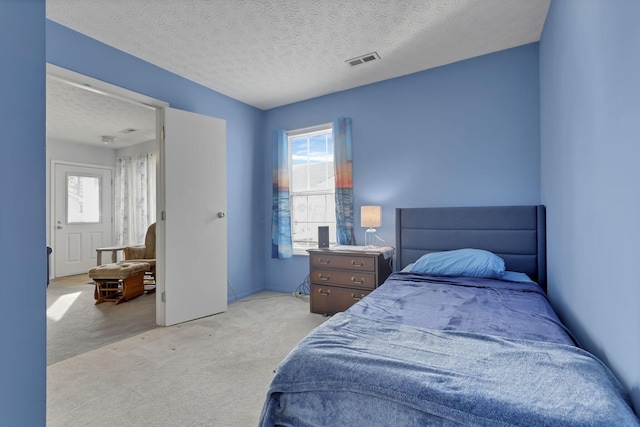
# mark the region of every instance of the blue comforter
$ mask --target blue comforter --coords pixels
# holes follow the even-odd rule
[[[558,319],[541,288],[535,282],[509,282],[500,280],[465,277],[439,277],[409,273],[394,273],[378,288],[366,298],[348,310],[350,314],[374,320],[382,320],[432,329],[473,332],[509,338],[517,338],[568,344],[573,345],[572,335]]]
[[[383,285],[344,313],[339,313],[317,328],[298,344],[280,365],[270,387],[260,421],[261,426],[437,426],[479,425],[498,426],[640,426],[621,387],[611,373],[598,359],[573,345],[570,335],[558,320],[536,283],[508,282],[484,279],[446,279],[406,273],[394,273]]]
[[[472,333],[430,330],[360,318],[346,313],[339,313],[316,329],[299,344],[280,365],[270,387],[260,423],[261,427],[274,426],[457,426],[462,425],[487,426],[639,426],[638,422],[615,379],[604,365],[588,353],[576,347],[553,343],[501,338]]]

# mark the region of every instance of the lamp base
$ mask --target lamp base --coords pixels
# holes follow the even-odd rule
[[[377,234],[376,230],[371,227],[365,231],[365,247],[372,248],[377,246]]]

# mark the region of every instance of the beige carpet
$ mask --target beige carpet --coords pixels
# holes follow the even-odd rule
[[[225,313],[167,328],[157,328],[48,366],[47,405],[47,426],[62,426],[256,426],[274,369],[298,341],[327,318],[309,312],[309,304],[290,295],[263,293],[232,304]]]

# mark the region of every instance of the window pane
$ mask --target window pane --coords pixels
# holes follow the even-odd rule
[[[292,171],[291,188],[292,192],[330,190],[334,189],[333,150],[333,144],[332,133],[329,132],[324,134],[309,136],[302,135],[291,139],[291,157]]]
[[[295,137],[297,138],[292,138],[291,143],[292,151],[291,149],[292,165],[306,164],[308,160],[308,147],[307,143],[309,138],[303,137]]]
[[[331,213],[327,212],[327,207],[326,205],[327,199],[325,195],[311,195],[306,199],[308,200],[307,217],[307,221],[315,223],[327,223],[333,218],[331,217],[335,218],[335,214],[330,216]]]
[[[332,134],[325,134],[323,135],[318,135],[312,136],[309,140],[309,148],[310,156],[311,161],[324,162],[333,162],[333,147]]]
[[[67,174],[67,223],[100,223],[101,178],[96,176],[86,176]]]
[[[308,202],[308,196],[304,195],[295,195],[291,197],[292,217],[292,240],[295,242],[309,242],[312,238],[307,222]]]

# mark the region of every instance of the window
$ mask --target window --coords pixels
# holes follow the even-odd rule
[[[67,174],[66,190],[67,192],[67,210],[66,215],[68,224],[72,223],[76,224],[87,223],[98,223],[102,220],[100,216],[101,210],[101,182],[99,176],[94,176],[71,174]]]
[[[318,226],[329,226],[330,245],[336,245],[335,190],[334,165],[334,150],[332,125],[328,124],[311,129],[288,132],[288,137],[290,157],[290,196],[293,254],[307,255],[306,249],[318,246]]]

